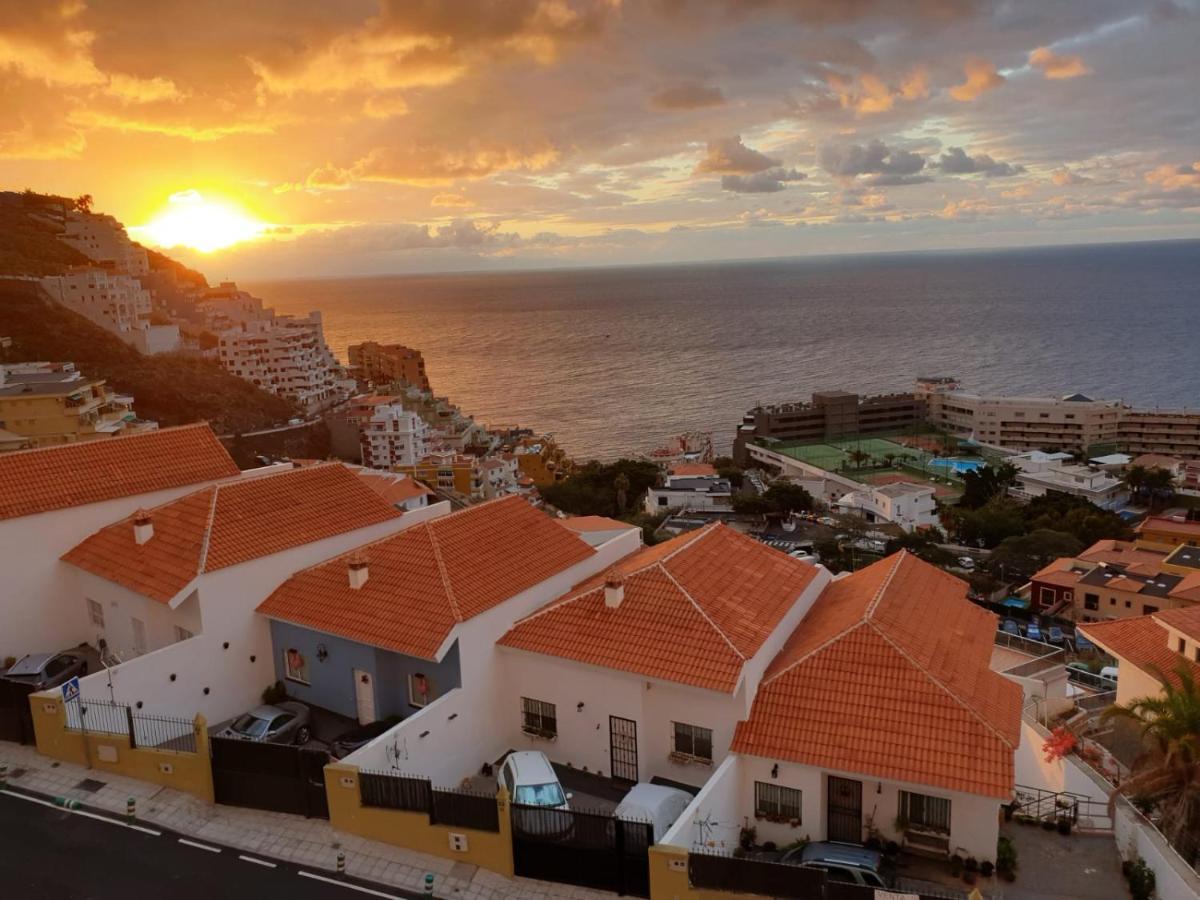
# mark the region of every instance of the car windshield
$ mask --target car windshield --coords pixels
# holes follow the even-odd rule
[[[555,807],[563,805],[565,801],[560,785],[556,782],[546,783],[547,784],[529,785],[518,785],[515,790],[515,800],[518,804]]]
[[[268,721],[256,717],[248,713],[239,717],[232,725],[232,729],[240,734],[255,737],[261,737],[267,733]]]

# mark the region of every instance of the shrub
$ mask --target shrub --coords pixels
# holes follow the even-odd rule
[[[976,858],[972,857],[967,857],[964,863],[965,869],[969,872],[974,872],[978,870],[978,862]]]
[[[1072,828],[1072,822],[1070,818],[1064,817],[1059,817],[1057,821],[1057,829],[1060,834],[1064,835],[1070,835]]]
[[[741,829],[739,836],[739,847],[744,850],[748,850],[754,847],[757,837],[756,826],[746,826]]]
[[[1001,836],[998,842],[997,851],[996,868],[1006,878],[1015,872],[1018,866],[1017,850],[1011,839],[1005,836]]]
[[[264,704],[269,705],[274,705],[286,700],[288,696],[286,687],[280,680],[263,690],[262,697]]]
[[[980,865],[980,872],[985,877],[991,877],[995,869],[994,864],[988,860],[984,860]]]
[[[1131,866],[1128,877],[1130,890],[1133,900],[1150,900],[1154,893],[1156,886],[1156,878],[1155,873],[1142,858],[1138,856]]]

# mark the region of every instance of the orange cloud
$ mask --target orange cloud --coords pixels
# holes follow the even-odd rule
[[[438,193],[430,200],[431,206],[438,207],[463,208],[471,207],[475,205],[472,201],[461,195],[452,193]]]
[[[906,75],[898,87],[894,87],[883,79],[873,73],[862,73],[856,79],[847,79],[835,74],[827,75],[827,82],[837,95],[839,103],[843,109],[852,109],[862,116],[890,111],[899,99],[911,101],[927,97],[929,92],[927,70],[919,65]]]
[[[183,96],[173,81],[163,77],[143,78],[119,74],[113,74],[110,79],[105,92],[125,103],[150,103],[168,100],[177,100]]]
[[[969,102],[974,100],[984,93],[1000,86],[1005,83],[1006,79],[998,73],[994,64],[990,62],[981,60],[974,60],[967,63],[964,68],[966,80],[961,84],[951,88],[950,93],[954,99],[964,102]]]
[[[1170,191],[1183,189],[1200,188],[1200,160],[1191,164],[1175,165],[1167,164],[1161,165],[1147,173],[1145,177],[1148,182],[1157,184],[1165,190]]]
[[[1080,56],[1073,56],[1056,54],[1047,47],[1039,47],[1029,54],[1029,65],[1041,71],[1045,78],[1053,80],[1068,79],[1090,74],[1092,70],[1085,64]]]

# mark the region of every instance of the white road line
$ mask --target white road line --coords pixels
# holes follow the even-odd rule
[[[391,900],[403,900],[397,895],[390,894],[335,879],[300,870],[297,874],[300,876],[336,885],[362,893]]]
[[[179,838],[177,843],[214,853],[220,853],[221,849],[196,842],[183,838]]]
[[[251,857],[244,855],[239,855],[238,859],[251,863],[266,867],[274,868],[278,866],[276,863],[271,862],[261,859]]]
[[[41,805],[70,814],[82,816],[110,824],[115,825],[155,836],[161,836],[163,832],[80,809],[71,809],[43,799],[22,794],[7,790],[1,790],[1,794]]]

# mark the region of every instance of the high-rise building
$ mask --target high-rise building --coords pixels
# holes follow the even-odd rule
[[[402,383],[427,392],[431,391],[423,357],[420,351],[398,344],[380,344],[376,342],[365,342],[348,347],[349,365],[359,378],[378,386],[396,383]]]
[[[89,266],[72,269],[65,274],[43,277],[40,282],[42,288],[56,301],[116,335],[143,353],[169,352],[178,349],[180,342],[179,328],[173,324],[152,324],[152,298],[150,292],[144,288],[138,278],[109,269]]]
[[[311,312],[307,317],[279,316],[242,322],[218,334],[218,353],[223,366],[232,373],[268,391],[293,401],[306,410],[324,409],[343,396],[342,368],[325,342],[320,312]]]
[[[363,465],[376,469],[393,470],[398,466],[412,466],[429,454],[430,428],[417,413],[406,410],[398,397],[359,398],[370,404],[370,414],[361,419],[360,430],[361,457]]]

